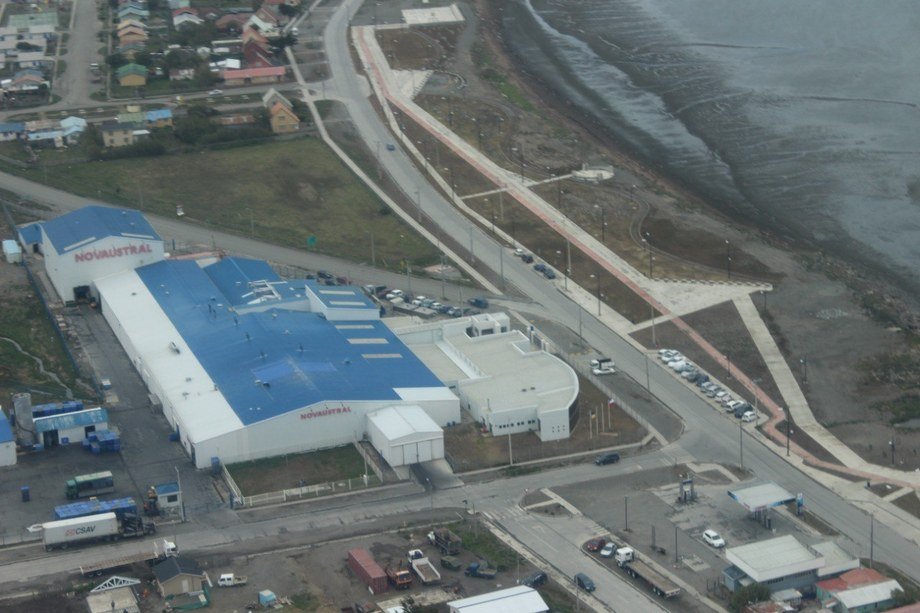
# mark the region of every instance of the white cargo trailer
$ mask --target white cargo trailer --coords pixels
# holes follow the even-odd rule
[[[105,513],[92,516],[42,523],[42,538],[47,551],[56,548],[65,548],[72,544],[88,541],[112,538],[119,534],[120,526],[116,513]]]

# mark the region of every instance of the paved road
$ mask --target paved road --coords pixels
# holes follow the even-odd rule
[[[41,110],[61,109],[95,104],[89,95],[98,88],[98,84],[91,83],[92,76],[88,68],[91,63],[102,63],[105,59],[97,52],[102,44],[96,36],[102,25],[97,18],[96,2],[92,0],[73,0],[73,19],[66,46],[66,53],[59,58],[66,63],[66,70],[55,80],[53,91],[62,98],[56,104],[45,107]]]

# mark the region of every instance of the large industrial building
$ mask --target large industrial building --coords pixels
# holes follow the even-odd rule
[[[243,258],[165,259],[162,241],[140,213],[93,206],[20,229],[20,241],[27,250],[43,253],[49,277],[63,301],[89,299],[95,302],[197,467],[345,445],[367,437],[393,467],[445,457],[442,427],[461,422],[461,404],[496,435],[535,430],[544,441],[568,437],[579,387],[575,373],[566,364],[533,346],[524,334],[510,330],[507,315],[489,314],[438,323],[404,325],[397,333],[382,320],[377,306],[356,287],[322,285],[312,279],[282,280],[266,262]]]

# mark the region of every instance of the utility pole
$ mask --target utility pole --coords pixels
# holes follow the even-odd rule
[[[649,363],[648,356],[646,353],[645,358],[645,368],[647,384],[647,390],[650,395],[650,378]]]
[[[624,531],[627,532],[629,531],[628,524],[628,496],[624,496]]]
[[[513,465],[513,457],[512,442],[511,435],[509,432],[508,437],[509,461],[509,465]]]
[[[473,227],[474,226],[470,225],[469,230],[470,248],[469,250],[470,254],[470,258],[471,264],[475,265],[475,259],[473,243]]]
[[[420,197],[420,190],[416,188],[415,192],[416,198],[417,210],[418,222],[421,223],[422,221],[421,200]]]
[[[502,245],[498,243],[498,247],[500,262],[500,271],[501,285],[503,292],[505,288],[504,268],[503,263],[503,255],[504,249]]]
[[[370,242],[372,262],[372,266],[376,268],[376,260],[375,247],[374,236],[373,232],[370,232]]]

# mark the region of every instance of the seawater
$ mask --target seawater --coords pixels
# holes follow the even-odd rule
[[[504,4],[503,34],[506,42],[525,68],[602,125],[618,146],[639,155],[646,163],[681,180],[715,206],[777,231],[809,242],[837,256],[856,259],[915,293],[920,287],[920,7],[912,1],[796,0],[512,0]]]

